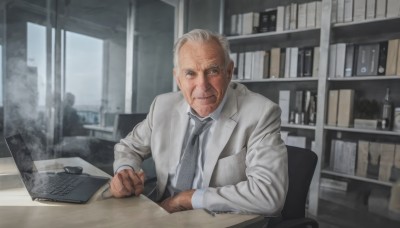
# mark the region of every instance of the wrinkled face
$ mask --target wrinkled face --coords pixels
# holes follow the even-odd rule
[[[213,40],[205,42],[187,41],[179,50],[178,66],[174,68],[174,76],[177,83],[187,102],[191,107],[199,116],[204,117],[216,110],[223,99],[225,93],[231,79],[233,67],[233,63],[231,60],[225,70],[223,53],[222,49],[216,41]]]

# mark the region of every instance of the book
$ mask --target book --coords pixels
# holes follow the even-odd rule
[[[319,75],[319,67],[320,51],[320,47],[318,46],[316,47],[314,47],[313,56],[313,71],[312,76],[314,77],[318,77]]]
[[[368,141],[360,140],[358,142],[357,160],[357,164],[356,175],[358,176],[365,177],[367,176],[368,158],[369,143]]]
[[[230,32],[230,35],[238,35],[238,24],[239,26],[238,19],[238,14],[234,14],[232,15],[231,16]]]
[[[338,110],[337,119],[337,126],[344,127],[349,127],[352,123],[353,119],[353,115],[354,95],[354,90],[350,89],[342,89],[340,90],[339,91]]]
[[[378,71],[377,69],[378,67],[379,44],[380,43],[374,43],[372,44],[364,44],[358,45],[357,67],[356,71],[356,75],[359,76],[366,76],[377,75]]]
[[[284,30],[290,30],[290,26],[291,14],[291,6],[290,4],[285,6],[284,21]]]
[[[263,69],[262,73],[263,71],[263,78],[269,78],[270,62],[270,52],[268,51],[264,51],[263,54],[264,55],[263,62],[264,65]]]
[[[270,52],[270,78],[279,78],[280,68],[280,63],[281,57],[280,59],[281,49],[279,48],[272,48]]]
[[[322,9],[322,3],[319,1],[317,1],[316,4],[316,28],[320,28],[321,27],[321,23]]]
[[[346,51],[346,44],[344,43],[339,43],[337,44],[336,45],[336,62],[335,77],[338,78],[343,78],[344,76],[345,67]]]
[[[353,0],[344,0],[344,22],[349,22],[353,21]]]
[[[303,71],[302,73],[303,77],[312,77],[313,73],[313,56],[314,48],[310,47],[307,47],[303,49],[304,56]]]
[[[250,52],[245,52],[244,63],[244,75],[243,79],[248,80],[250,80],[252,77],[252,72],[253,56],[253,52],[252,52],[248,51]]]
[[[285,26],[285,7],[283,6],[278,6],[277,8],[276,25],[276,31],[279,32],[283,31]]]
[[[366,19],[373,19],[375,18],[376,10],[376,0],[367,0],[366,5]]]
[[[353,20],[356,21],[361,21],[365,20],[366,16],[366,0],[354,0],[354,5],[353,10],[354,8],[353,16]]]
[[[337,0],[337,23],[342,23],[344,22],[345,4],[344,0]]]
[[[238,58],[238,79],[240,80],[244,79],[245,69],[245,53],[239,53]]]
[[[381,151],[380,155],[381,157],[379,165],[379,176],[378,178],[379,180],[388,182],[390,178],[393,164],[394,163],[395,155],[395,144],[389,143],[381,143]]]
[[[300,90],[297,90],[295,93],[295,124],[304,124],[304,118],[301,117],[304,117],[304,91]]]
[[[292,47],[290,51],[290,63],[289,76],[290,78],[294,78],[297,77],[298,65],[298,56],[299,48],[297,47]]]
[[[353,67],[354,61],[355,45],[353,44],[347,44],[346,47],[345,61],[344,72],[344,76],[346,77],[350,77],[354,75],[354,69]]]
[[[400,16],[400,1],[396,0],[387,0],[386,16],[387,18],[396,17]]]
[[[386,67],[386,75],[396,75],[397,69],[398,50],[399,46],[399,39],[388,40],[387,58]]]
[[[313,2],[311,2],[307,3],[307,7],[306,12],[307,16],[306,17],[306,27],[309,28],[315,28],[316,26],[316,9],[317,5],[315,1]]]
[[[280,66],[279,77],[284,77],[285,75],[286,59],[286,48],[281,48],[280,59]]]
[[[304,92],[304,97],[303,112],[304,117],[302,117],[302,124],[309,125],[310,121],[310,114],[311,100],[312,94],[311,96],[311,91],[307,90],[305,91]]]
[[[304,77],[304,48],[298,48],[298,52],[297,65],[297,77]]]
[[[331,44],[329,48],[329,71],[328,76],[334,78],[336,74],[336,44]]]
[[[331,23],[333,24],[337,23],[338,5],[338,0],[331,0],[331,11],[332,9],[331,16]]]
[[[322,177],[320,179],[320,187],[324,189],[339,191],[344,191],[345,193],[348,189],[348,182],[346,181],[335,180],[330,178]]]
[[[377,74],[380,75],[385,75],[386,73],[386,68],[387,56],[388,42],[386,41],[384,42],[380,42],[379,45],[379,54],[378,61]]]
[[[290,6],[290,17],[289,28],[290,30],[297,29],[297,21],[298,13],[297,15],[298,9],[298,4],[296,3],[291,3]]]
[[[281,109],[281,119],[282,123],[289,123],[290,101],[290,90],[280,90],[279,93],[279,105]]]
[[[352,175],[356,174],[355,173],[355,169],[356,151],[357,143],[353,142],[349,142],[340,140],[336,140],[335,143],[334,150],[335,148],[334,155],[334,164],[333,171],[347,174]]]
[[[369,144],[369,148],[368,152],[369,156],[368,155],[369,159],[367,170],[367,177],[371,178],[378,179],[379,171],[379,163],[381,151],[381,144],[376,142],[370,142]]]
[[[269,31],[276,31],[277,21],[277,10],[275,9],[273,9],[268,11],[269,13]]]
[[[337,124],[337,118],[338,112],[337,114],[338,108],[339,94],[339,90],[331,90],[329,91],[328,104],[328,113],[327,124],[332,126],[336,126]]]
[[[399,39],[399,44],[397,50],[397,56],[396,71],[396,75],[400,76],[400,41]]]
[[[291,49],[289,46],[287,49],[286,47],[285,56],[285,67],[284,76],[285,78],[289,78],[290,76],[290,67],[291,63],[290,65],[291,55]]]
[[[265,64],[264,63],[265,51],[254,51],[252,55],[252,75],[251,73],[252,80],[259,80],[263,79],[264,69]]]
[[[331,142],[330,152],[329,159],[329,167],[332,171],[334,169],[335,163],[335,152],[336,148],[335,150],[336,142],[337,140],[336,139],[332,139]]]
[[[300,29],[302,29],[306,28],[307,24],[307,3],[300,3],[302,4],[298,4],[297,25],[297,28]]]
[[[247,35],[252,34],[257,32],[259,25],[259,17],[260,17],[258,12],[247,12],[249,13],[244,13],[243,16],[242,35]]]
[[[376,3],[376,18],[385,18],[386,16],[386,5],[387,1],[385,0],[378,0]]]

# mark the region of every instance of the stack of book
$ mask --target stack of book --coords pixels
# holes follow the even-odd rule
[[[330,161],[330,167],[333,171],[350,175],[355,175],[356,163],[357,142],[346,141],[335,139],[334,138],[331,142]]]
[[[308,77],[317,77],[319,72],[319,47],[290,47],[286,48],[273,48],[270,50],[252,51],[237,53],[231,53],[231,59],[233,60],[235,67],[233,78],[243,80],[258,80],[270,78],[285,78]]]
[[[400,1],[396,0],[332,0],[332,8],[331,23],[337,23],[356,22],[378,18],[383,18],[400,17]]]
[[[386,76],[400,75],[400,39],[395,39],[393,40],[385,41],[377,43],[361,44],[347,44],[343,43],[331,44],[329,52],[329,78],[338,78],[358,76],[373,76],[388,75]]]
[[[328,113],[327,124],[331,126],[349,127],[352,125],[353,121],[354,96],[355,91],[351,89],[343,89],[339,90],[330,90],[328,96]]]
[[[230,28],[229,35],[247,35],[257,33],[261,33],[274,31],[278,32],[286,30],[313,28],[320,27],[321,21],[320,22],[321,14],[321,1],[312,1],[314,2],[302,3],[294,3],[284,6],[278,6],[277,8],[269,9],[259,12],[250,12],[239,14],[235,14],[231,15]]]

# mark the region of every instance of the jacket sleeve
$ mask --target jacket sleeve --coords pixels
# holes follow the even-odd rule
[[[237,183],[238,184],[214,188],[210,187],[205,190],[203,197],[203,206],[209,210],[218,211],[227,211],[241,213],[253,213],[271,216],[279,215],[283,207],[288,186],[287,155],[286,147],[281,138],[280,131],[280,107],[274,104],[273,106],[268,108],[260,117],[254,130],[251,134],[247,142],[246,165],[246,174],[247,180]]]

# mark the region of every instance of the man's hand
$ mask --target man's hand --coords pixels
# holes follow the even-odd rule
[[[180,193],[174,196],[175,197],[170,197],[161,202],[160,206],[170,213],[172,213],[180,211],[189,210],[193,209],[191,201],[193,195],[195,191],[193,188],[192,190],[188,190]]]
[[[118,198],[127,197],[133,195],[137,196],[141,194],[143,192],[144,188],[144,176],[145,178],[144,172],[136,172],[131,169],[125,169],[115,174],[111,181],[110,186],[111,192],[113,196]]]

